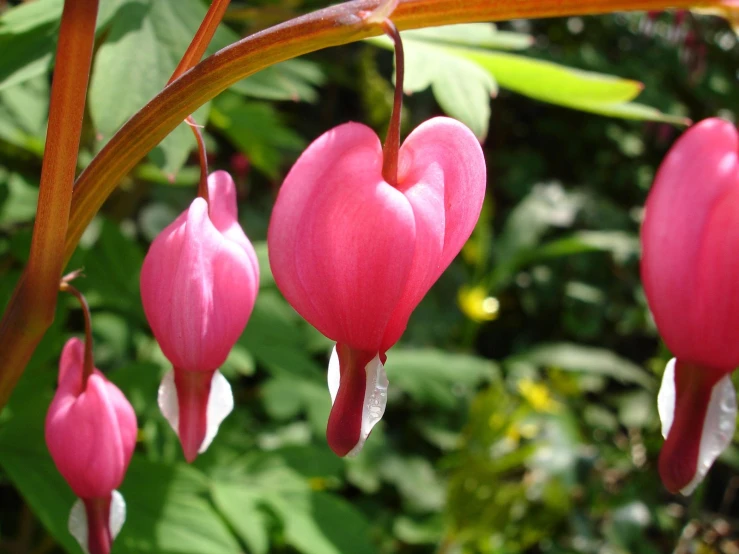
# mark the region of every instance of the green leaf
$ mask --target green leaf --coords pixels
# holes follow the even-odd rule
[[[389,351],[386,366],[391,387],[396,387],[410,395],[416,402],[437,406],[454,407],[460,398],[471,394],[477,386],[492,379],[496,374],[496,368],[492,362],[477,357],[461,354],[456,354],[434,349],[416,349],[396,348]]]
[[[222,520],[205,497],[208,485],[206,476],[182,462],[173,466],[151,462],[135,455],[121,489],[127,504],[127,520],[120,535],[117,539],[115,551],[123,554],[147,552],[159,554],[183,554],[242,553],[241,548]]]
[[[99,49],[94,62],[89,95],[90,112],[96,128],[104,142],[136,111],[143,106],[164,87],[188,46],[206,12],[206,6],[198,0],[159,0],[155,2],[132,0],[114,14],[105,43]],[[191,130],[183,123],[151,153],[150,159],[168,175],[173,175],[181,168],[195,143]],[[216,47],[234,41],[236,36],[225,28],[220,28],[208,52],[213,52]],[[197,124],[206,125],[208,118],[208,104],[196,111],[194,117]]]
[[[313,378],[325,371],[323,367],[316,363],[307,351],[306,346],[309,336],[304,322],[276,290],[262,290],[258,296],[249,322],[239,341],[261,363],[274,375],[289,377],[299,374]]]
[[[406,73],[403,86],[407,93],[419,92],[430,86],[438,103],[447,114],[465,123],[481,141],[487,134],[490,115],[490,99],[497,94],[497,85],[493,77],[478,65],[449,52],[448,47],[417,40],[405,40],[404,45]],[[370,39],[370,42],[392,50],[392,42],[386,37]]]
[[[120,227],[108,219],[104,219],[99,238],[92,249],[85,256],[85,260],[90,260],[85,267],[86,280],[79,282],[85,293],[90,292],[88,299],[92,307],[100,305],[113,306],[143,321],[143,311],[140,304],[139,283],[139,275],[144,256],[140,246],[130,237],[123,234]]]
[[[598,73],[569,68],[549,61],[539,60],[510,53],[486,51],[455,47],[452,51],[460,56],[476,63],[493,75],[500,87],[516,92],[537,100],[602,115],[631,119],[661,121],[678,124],[688,124],[689,120],[683,117],[665,114],[654,108],[630,102],[641,92],[643,86],[640,82]]]
[[[39,156],[43,154],[45,130],[49,99],[49,90],[48,81],[44,75],[27,80],[21,84],[0,90],[0,138],[8,142],[33,153]]]
[[[230,90],[252,97],[269,100],[288,100],[315,103],[318,99],[316,88],[324,84],[325,78],[320,65],[304,60],[294,59],[271,66],[233,85]]]
[[[35,216],[38,197],[38,187],[29,182],[25,177],[15,173],[11,173],[5,182],[0,181],[0,190],[6,188],[7,194],[0,208],[0,225],[9,225],[31,221]]]
[[[280,377],[268,381],[262,388],[262,397],[265,408],[272,418],[279,420],[289,420],[304,412],[308,413],[308,418],[314,431],[323,434],[330,411],[331,404],[328,387],[314,380],[299,377],[289,378]]]
[[[266,498],[272,508],[283,519],[285,538],[286,542],[303,554],[372,554],[378,552],[371,542],[369,522],[361,513],[344,499],[322,492],[311,492],[307,494],[285,494],[280,497],[271,495]]]
[[[52,65],[63,4],[63,0],[36,0],[21,5],[9,10],[0,17],[0,50],[3,54],[0,58],[0,90],[17,85],[29,79],[46,73]],[[118,14],[125,18],[124,5],[135,0],[101,0],[96,27],[98,33]]]
[[[445,501],[445,485],[440,479],[433,466],[427,459],[419,457],[391,455],[382,460],[380,467],[380,473],[385,480],[395,485],[411,510],[425,512],[438,512],[443,508]]]
[[[505,363],[526,362],[542,367],[582,372],[606,376],[625,382],[636,383],[649,390],[653,389],[655,385],[654,381],[650,375],[640,367],[629,360],[625,359],[606,349],[584,346],[568,343],[551,343],[541,345],[533,348],[527,353],[515,355],[507,359]]]
[[[654,108],[630,102],[642,91],[643,85],[637,81],[570,68],[551,62],[499,51],[503,49],[524,48],[530,44],[530,38],[514,35],[496,43],[496,31],[475,25],[462,25],[403,32],[407,63],[405,88],[409,93],[431,87],[437,100],[446,113],[465,122],[481,140],[486,134],[490,111],[489,96],[495,95],[498,86],[544,102],[607,116],[631,119],[661,121],[677,124],[688,124],[689,120],[683,117],[665,114]],[[375,44],[392,50],[392,42],[386,37],[368,39]]]
[[[20,84],[29,79],[46,73],[51,63],[56,42],[56,33],[59,22],[55,20],[26,29],[26,25],[15,25],[11,17],[15,11],[38,4],[42,8],[51,2],[47,0],[25,4],[9,12],[0,21],[0,69],[0,90]],[[15,29],[25,29],[21,31],[12,31]]]
[[[255,167],[272,179],[277,179],[285,154],[295,155],[304,148],[305,142],[300,136],[282,122],[280,115],[272,105],[258,102],[247,102],[235,95],[223,95],[216,100],[212,115],[212,124],[222,131],[235,147],[244,153]]]
[[[260,507],[261,501],[260,495],[255,493],[247,487],[234,486],[233,484],[215,483],[210,490],[215,506],[248,547],[250,552],[254,554],[266,554],[269,550],[269,524],[268,517]]]
[[[485,23],[473,23],[426,28],[403,32],[404,39],[416,40],[437,43],[503,50],[520,50],[528,48],[534,43],[534,39],[531,35],[527,34],[497,30],[496,25]]]
[[[0,34],[18,34],[30,31],[44,25],[55,22],[58,22],[61,17],[63,5],[63,0],[37,0],[33,2],[27,2],[13,8],[4,13],[0,19]]]

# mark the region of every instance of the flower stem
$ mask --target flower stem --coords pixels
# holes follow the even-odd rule
[[[383,151],[383,179],[393,186],[397,186],[398,176],[398,160],[400,144],[400,134],[403,88],[404,76],[404,54],[402,41],[399,31],[390,19],[385,19],[382,24],[383,31],[393,40],[395,48],[395,61],[396,75],[393,108]]]
[[[67,292],[76,297],[80,304],[83,312],[85,329],[85,342],[84,361],[82,383],[82,390],[86,388],[87,380],[94,370],[93,349],[93,342],[91,320],[91,314],[89,306],[83,294],[75,287],[70,284],[66,277],[62,279],[59,289],[60,291]]]
[[[213,0],[207,13],[186,51],[167,84],[172,82],[194,66],[201,60],[218,27],[231,0]]]
[[[199,62],[204,54],[216,31],[231,0],[213,0],[207,13],[189,46],[169,80],[168,85]],[[190,115],[186,120],[194,134],[198,148],[200,168],[200,176],[198,190],[198,195],[208,201],[208,191],[207,178],[208,174],[207,153],[201,129]]]
[[[41,338],[53,320],[57,301],[59,281],[66,259],[64,247],[68,224],[93,48],[98,0],[65,0],[62,14],[51,93],[48,129],[40,179],[38,203],[28,263],[15,290],[0,324],[0,351],[4,352],[0,365],[0,409],[5,404]]]
[[[204,199],[208,202],[209,200],[208,181],[208,164],[206,147],[201,129],[201,126],[197,125],[192,116],[188,116],[186,122],[192,130],[196,139],[198,150],[200,169],[200,175],[198,187],[198,196]]]

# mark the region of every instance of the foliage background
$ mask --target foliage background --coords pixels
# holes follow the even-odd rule
[[[739,450],[730,447],[692,498],[669,496],[659,481],[655,464],[661,442],[655,407],[656,390],[668,353],[659,343],[638,278],[638,231],[642,207],[657,165],[679,130],[667,123],[607,118],[532,100],[512,91],[588,110],[674,121],[717,115],[736,117],[737,38],[722,20],[680,13],[512,22],[498,26],[511,36],[479,27],[410,46],[404,132],[444,110],[464,119],[484,141],[490,180],[484,213],[470,243],[418,308],[401,343],[389,352],[387,369],[391,384],[387,413],[358,458],[344,461],[332,455],[323,438],[329,406],[324,374],[331,343],[299,318],[274,287],[267,264],[265,238],[271,206],[282,177],[303,148],[322,132],[346,120],[364,121],[383,134],[391,104],[392,55],[378,41],[331,49],[265,71],[241,82],[194,115],[205,127],[212,167],[230,170],[238,181],[241,221],[260,254],[262,277],[259,299],[249,325],[223,369],[233,385],[237,406],[208,452],[189,467],[183,461],[177,440],[156,407],[156,390],[167,363],[152,338],[140,305],[137,276],[148,244],[192,199],[198,171],[189,130],[182,126],[125,179],[88,230],[69,268],[84,267],[86,278],[78,283],[92,305],[96,363],[131,399],[140,422],[139,444],[122,490],[128,504],[128,519],[112,552],[180,554],[299,552],[304,554],[581,552],[586,553],[738,552]],[[0,298],[6,301],[27,257],[39,176],[60,0],[37,0],[0,17]],[[0,419],[0,551],[15,553],[80,552],[65,526],[73,495],[54,468],[43,441],[43,419],[54,388],[59,352],[67,337],[82,333],[82,316],[72,298],[61,298],[56,319]],[[206,9],[201,0],[103,0],[80,163],[82,169],[117,128],[164,85]],[[537,64],[527,72],[498,58],[493,70],[457,57],[460,38],[475,44],[569,66],[642,81],[646,87],[639,101],[674,117],[624,104],[640,90],[634,83],[607,80],[599,102],[568,87],[568,75]],[[212,50],[266,26],[326,4],[316,1],[234,2]]]

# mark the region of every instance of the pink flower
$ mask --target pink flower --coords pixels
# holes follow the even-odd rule
[[[59,384],[46,418],[45,433],[47,445],[58,470],[81,500],[73,507],[70,519],[70,530],[86,550],[94,554],[108,554],[113,539],[118,532],[125,518],[125,502],[116,490],[122,482],[135,446],[137,431],[137,424],[134,410],[120,390],[96,370],[83,383],[84,347],[80,340],[73,338],[65,344],[60,363]]]
[[[323,334],[338,342],[329,368],[329,387],[334,402],[327,429],[328,444],[339,456],[357,452],[385,409],[387,381],[383,367],[387,351],[403,334],[412,311],[460,250],[476,224],[483,202],[486,178],[484,157],[477,139],[463,124],[448,118],[435,118],[419,126],[407,139],[400,150],[397,189],[382,178],[383,151],[379,139],[369,127],[351,122],[330,130],[311,144],[292,168],[281,189],[275,205],[268,234],[270,262],[277,285],[294,308]]]
[[[739,250],[739,137],[733,124],[717,119],[707,119],[694,126],[676,142],[660,168],[649,196],[641,236],[643,247],[641,272],[646,295],[660,334],[676,358],[670,361],[664,375],[658,402],[665,442],[660,457],[659,468],[664,484],[670,491],[688,494],[699,484],[716,458],[732,440],[736,419],[736,395],[728,375],[739,365],[739,258],[736,254]]]
[[[159,393],[160,408],[178,434],[187,460],[191,461],[210,444],[220,424],[233,407],[233,398],[229,384],[218,371],[245,327],[253,308],[258,289],[259,278],[258,263],[254,249],[238,223],[235,186],[230,176],[221,170],[209,175],[209,205],[203,198],[196,198],[187,209],[155,239],[144,261],[141,276],[141,290],[143,306],[151,328],[163,352],[175,368],[163,378]]]

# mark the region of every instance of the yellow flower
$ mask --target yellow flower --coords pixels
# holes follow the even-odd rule
[[[522,397],[530,404],[532,408],[538,412],[555,413],[562,407],[557,401],[553,399],[548,388],[545,384],[535,382],[531,379],[525,378],[518,382],[518,390]]]
[[[496,297],[489,296],[486,290],[481,286],[472,287],[462,286],[458,293],[458,303],[463,313],[470,319],[476,322],[481,323],[495,320],[499,314],[499,302]]]

